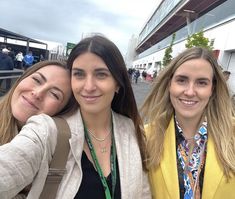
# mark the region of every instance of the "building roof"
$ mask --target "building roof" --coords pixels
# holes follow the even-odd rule
[[[168,19],[166,16],[164,23],[157,24],[155,28],[139,43],[136,49],[137,54],[141,53],[157,43],[173,33],[187,25],[186,17],[188,13],[189,15],[190,13],[190,20],[191,22],[213,9],[219,5],[225,2],[227,0],[198,0],[200,1],[194,0],[188,0],[187,2],[186,0],[184,5],[178,8],[172,15],[168,15]]]
[[[5,37],[7,38],[19,40],[32,42],[40,44],[48,45],[47,44],[40,41],[38,41],[36,40],[22,35],[9,31],[2,28],[0,28],[0,37]]]

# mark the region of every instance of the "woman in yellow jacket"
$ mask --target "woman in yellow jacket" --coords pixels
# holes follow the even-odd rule
[[[177,56],[158,76],[154,85],[152,91],[146,99],[141,110],[144,120],[149,124],[146,126],[147,140],[147,147],[149,175],[153,198],[160,199],[235,199],[235,123],[233,118],[234,112],[225,80],[216,60],[211,52],[202,48],[197,47],[188,49]]]

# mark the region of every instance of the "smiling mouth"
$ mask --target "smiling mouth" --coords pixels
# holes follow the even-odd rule
[[[91,102],[95,101],[101,96],[86,96],[82,95],[82,96],[86,101]]]
[[[185,105],[190,106],[197,104],[197,101],[189,100],[180,99],[180,102]]]
[[[32,102],[27,98],[24,96],[21,97],[25,100],[23,101],[27,101],[25,102],[30,105],[32,107],[37,110],[39,110],[39,108]]]

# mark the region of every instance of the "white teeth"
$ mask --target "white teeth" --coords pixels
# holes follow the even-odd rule
[[[196,103],[197,102],[193,101],[181,100],[181,102],[188,105],[192,105]]]

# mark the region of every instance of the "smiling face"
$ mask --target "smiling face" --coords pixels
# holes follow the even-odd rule
[[[75,59],[73,63],[72,70],[72,80],[71,78],[72,89],[75,97],[80,106],[81,111],[83,115],[92,113],[93,114],[105,113],[110,112],[111,107],[111,103],[113,99],[115,93],[118,89],[117,83],[110,72],[108,68],[102,59],[93,53],[89,52],[82,54]]]
[[[213,70],[211,64],[207,61],[203,59],[193,59],[183,63],[175,72],[171,80],[169,89],[171,102],[174,108],[177,119],[183,121],[190,119],[195,121],[195,123],[199,121],[208,103],[209,99],[212,94],[213,82]]]
[[[12,96],[11,103],[11,107],[13,116],[21,123],[25,123],[30,116],[36,115],[42,113],[48,114],[48,115],[52,116],[59,112],[65,106],[69,99],[71,95],[70,76],[68,71],[61,67],[54,65],[49,65],[40,69],[31,75],[22,80],[15,89]]]

